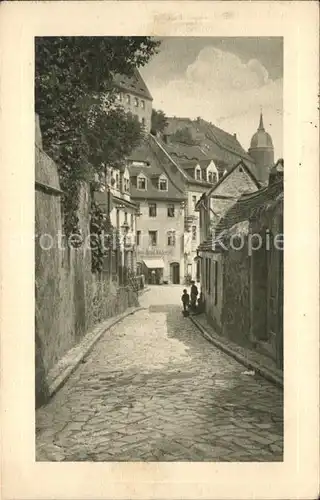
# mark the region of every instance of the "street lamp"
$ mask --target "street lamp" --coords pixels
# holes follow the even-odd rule
[[[197,254],[195,258],[194,256],[194,261],[196,264],[196,281],[199,282],[200,280],[200,264],[202,260],[202,258],[199,254],[199,250],[197,248],[196,252]]]
[[[198,248],[196,251],[197,254],[194,258],[194,262],[200,262],[202,259],[202,257],[200,257]]]

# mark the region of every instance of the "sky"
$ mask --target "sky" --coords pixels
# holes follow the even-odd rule
[[[244,148],[248,150],[251,138],[257,129],[261,109],[263,113],[265,129],[272,136],[275,152],[275,160],[283,156],[283,135],[282,131],[283,109],[283,38],[251,37],[208,38],[204,37],[162,37],[158,54],[153,57],[146,66],[140,69],[154,100],[153,107],[164,111],[167,116],[175,116],[195,118],[202,117],[228,132],[237,134],[237,138]]]

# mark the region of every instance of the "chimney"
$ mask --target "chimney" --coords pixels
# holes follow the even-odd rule
[[[165,144],[168,144],[169,142],[169,136],[168,134],[164,134],[163,136],[163,140]]]
[[[277,165],[276,163],[278,171],[283,171],[284,169],[284,161],[281,157],[277,162]]]
[[[278,181],[283,180],[284,170],[284,163],[283,159],[279,159],[275,165],[270,169],[269,174],[269,184],[273,184],[273,183]]]

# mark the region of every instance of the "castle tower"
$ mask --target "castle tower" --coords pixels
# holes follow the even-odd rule
[[[257,178],[262,184],[266,184],[268,181],[270,168],[274,165],[274,151],[272,139],[270,135],[266,132],[264,127],[263,120],[262,111],[260,114],[260,121],[258,129],[256,133],[252,136],[249,152],[250,156],[254,159],[256,166],[255,174]]]

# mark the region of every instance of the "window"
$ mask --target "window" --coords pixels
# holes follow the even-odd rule
[[[206,278],[206,289],[209,294],[211,293],[211,260],[210,258],[206,258],[205,274]]]
[[[216,261],[213,262],[214,266],[214,305],[217,305],[218,299],[218,262]]]
[[[118,208],[116,211],[116,226],[118,230],[120,226],[120,211]]]
[[[134,216],[135,215],[131,214],[130,219],[130,226],[132,231],[133,231],[134,225]]]
[[[202,169],[198,168],[196,170],[196,180],[201,180],[201,170]]]
[[[162,191],[166,191],[168,190],[167,179],[165,178],[160,178],[159,181],[159,190]]]
[[[194,224],[194,226],[192,226],[192,241],[196,241],[197,235],[197,228]]]
[[[137,98],[134,98],[134,103],[135,107],[138,107],[139,106],[139,102]]]
[[[157,207],[155,203],[150,203],[149,206],[149,217],[156,217],[157,215]]]
[[[152,246],[156,246],[157,244],[157,231],[149,231],[149,245]]]
[[[117,95],[117,100],[120,101],[122,100],[122,95],[123,94],[119,93]]]
[[[193,211],[194,210],[196,209],[197,198],[196,196],[192,196]]]
[[[143,100],[141,100],[141,108],[145,109],[145,101]]]
[[[175,208],[174,204],[169,204],[167,207],[167,213],[168,217],[174,217],[175,215]]]
[[[141,212],[140,205],[140,204],[141,203],[136,203],[136,208],[137,206],[136,210],[138,216]]]
[[[141,242],[141,231],[137,231],[136,234],[136,245],[139,246],[140,246]]]
[[[213,174],[214,173],[210,172],[208,174],[208,182],[213,183],[214,177],[213,178]]]
[[[129,104],[130,104],[131,100],[130,95],[126,95],[126,103]]]
[[[128,217],[126,216],[128,216],[127,212],[124,212],[124,222],[127,223],[128,221]]]
[[[124,178],[124,190],[125,192],[129,192],[130,184],[130,180],[128,178]]]
[[[173,230],[169,231],[168,232],[168,246],[175,246],[176,238],[175,231]]]
[[[116,174],[115,182],[116,180],[115,185],[116,189],[119,189],[120,187],[120,176],[118,172]]]
[[[141,123],[142,123],[142,127],[145,127],[145,118],[142,118]]]
[[[147,186],[146,178],[143,176],[142,176],[138,177],[137,189],[138,188],[140,190],[146,190]]]

